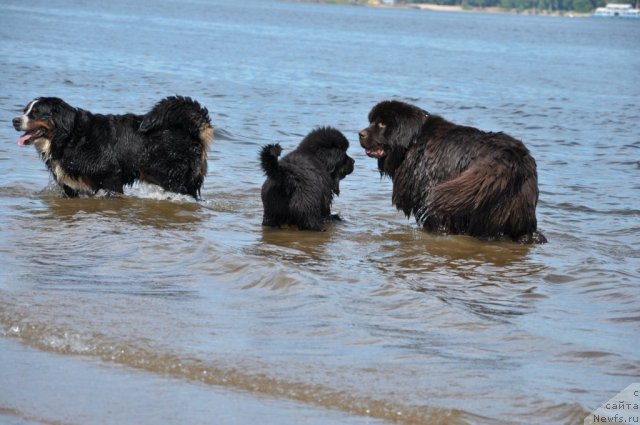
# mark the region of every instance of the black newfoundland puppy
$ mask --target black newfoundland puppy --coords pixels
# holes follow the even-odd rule
[[[354,170],[354,160],[346,154],[349,142],[340,131],[330,127],[321,127],[310,132],[302,141],[297,148],[278,161],[279,156],[282,150],[279,144],[268,145],[263,147],[260,154],[261,165],[267,177],[262,187],[262,198],[264,210],[263,225],[277,227],[284,225],[297,225],[300,230],[322,230],[324,220],[340,220],[337,215],[332,216],[330,210],[334,194],[339,196],[339,182]]]
[[[190,195],[197,199],[207,171],[207,151],[213,139],[213,131],[207,109],[190,98],[176,96],[161,100],[147,115],[111,115],[95,114],[79,108],[72,107],[61,99],[53,97],[36,98],[25,107],[22,115],[13,119],[13,128],[26,133],[18,140],[19,145],[33,145],[67,196],[91,195],[102,189],[109,192],[122,193],[124,186],[140,181],[156,184],[169,191]]]
[[[457,125],[412,105],[397,101],[383,101],[374,107],[369,114],[370,125],[359,133],[360,143],[367,155],[378,160],[380,174],[389,176],[393,183],[392,203],[409,218],[413,213],[418,223],[428,230],[448,234],[464,234],[486,239],[497,239],[505,236],[522,243],[544,243],[547,239],[538,231],[535,212],[538,199],[536,162],[523,143],[504,133],[484,132],[475,128]]]

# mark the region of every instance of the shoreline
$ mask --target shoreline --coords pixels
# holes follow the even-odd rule
[[[512,9],[507,9],[499,7],[488,7],[484,8],[478,7],[466,7],[459,5],[440,5],[429,3],[418,3],[406,4],[386,5],[379,1],[357,2],[334,0],[294,0],[295,2],[308,3],[316,3],[337,4],[379,8],[392,9],[412,9],[424,11],[458,13],[476,13],[505,14],[535,16],[565,17],[568,18],[585,18],[593,16],[592,13],[583,13],[572,11],[548,11],[533,9],[526,9],[522,10]]]
[[[389,6],[380,4],[376,5],[370,4],[364,6],[380,7],[399,8],[414,9],[439,12],[468,13],[512,14],[517,15],[543,16],[562,17],[579,17],[583,18],[593,16],[589,13],[580,13],[572,11],[555,11],[551,12],[532,9],[516,10],[518,9],[507,9],[499,7],[488,7],[484,8],[472,7],[465,7],[458,5],[439,5],[427,3],[417,3],[408,5],[397,5]]]

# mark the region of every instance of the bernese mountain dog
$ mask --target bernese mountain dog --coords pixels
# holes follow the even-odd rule
[[[54,97],[42,97],[34,99],[25,107],[22,115],[13,119],[14,128],[25,133],[18,140],[19,146],[33,145],[67,196],[93,195],[101,189],[110,193],[123,193],[123,188],[137,181],[142,181],[158,185],[168,191],[189,195],[198,200],[207,169],[207,152],[212,141],[214,132],[207,109],[188,97],[172,96],[161,100],[145,115],[127,114],[119,115],[97,114],[71,106],[61,99]]]

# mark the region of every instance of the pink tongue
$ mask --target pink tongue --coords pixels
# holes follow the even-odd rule
[[[366,150],[366,154],[371,157],[376,158],[380,158],[384,156],[385,154],[384,148],[382,147],[377,147],[377,148],[369,150]]]
[[[22,146],[26,144],[24,143],[29,140],[32,136],[32,134],[24,134],[24,135],[20,137],[18,141],[18,145]]]

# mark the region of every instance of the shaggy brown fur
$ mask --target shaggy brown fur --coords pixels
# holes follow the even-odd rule
[[[359,133],[361,145],[369,156],[377,159],[379,171],[393,180],[393,203],[409,217],[414,215],[418,223],[428,230],[448,234],[462,234],[491,239],[506,236],[523,243],[546,243],[546,238],[538,232],[535,211],[538,199],[536,163],[523,143],[504,133],[485,132],[475,128],[457,125],[414,106],[398,101],[384,101],[375,106],[369,114],[370,125]]]

